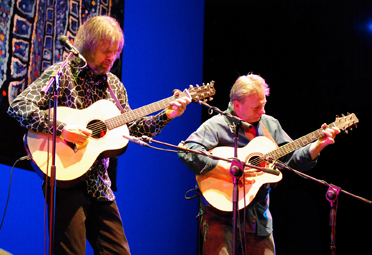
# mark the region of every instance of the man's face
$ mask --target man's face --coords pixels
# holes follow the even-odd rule
[[[96,51],[91,54],[91,56],[87,57],[87,61],[89,66],[92,68],[94,75],[95,76],[107,74],[111,69],[116,59],[117,52],[119,51],[119,47],[118,44],[112,44],[111,46],[109,41],[103,41],[97,49]]]
[[[266,97],[265,95],[260,93],[261,94],[254,94],[250,96],[245,98],[244,102],[242,102],[234,101],[233,106],[236,113],[238,117],[239,117],[244,121],[250,123],[254,123],[260,120],[261,116],[265,113]]]

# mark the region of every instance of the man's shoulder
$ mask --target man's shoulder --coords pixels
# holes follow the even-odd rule
[[[119,87],[123,87],[123,85],[120,79],[114,74],[110,72],[108,72],[107,75],[107,80],[110,85],[110,86]]]
[[[270,115],[267,115],[265,114],[261,116],[261,122],[265,125],[269,127],[276,127],[280,126],[279,120]]]
[[[261,121],[272,122],[279,122],[277,119],[270,115],[265,114],[261,116]]]
[[[117,75],[113,74],[112,72],[108,72],[107,75],[108,78],[113,79],[120,80]]]

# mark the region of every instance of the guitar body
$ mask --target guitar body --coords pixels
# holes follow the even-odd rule
[[[233,193],[233,178],[229,176],[217,174],[212,170],[204,175],[197,175],[196,178],[198,185],[205,199],[214,207],[222,211],[231,212],[233,208],[233,203],[232,199]],[[244,194],[243,180],[243,176],[240,180],[239,187],[238,208],[241,209],[248,205],[255,197],[258,191],[263,184],[279,182],[282,178],[282,173],[279,175],[274,175],[250,168],[249,170],[245,169],[245,192]],[[247,144],[247,146],[238,149],[238,158],[243,162],[245,162],[251,165],[258,165],[253,162],[258,162],[257,158],[277,148],[277,145],[269,139],[263,136],[260,136],[255,138]],[[234,155],[234,147],[217,147],[210,152],[214,155],[225,158],[232,158]],[[266,164],[261,162],[258,166],[267,168],[271,168],[271,166]]]
[[[114,103],[103,99],[96,102],[87,108],[79,110],[61,106],[57,108],[57,119],[67,124],[85,127],[91,130],[92,134],[85,145],[78,147],[74,144],[67,142],[60,138],[56,138],[56,178],[58,187],[72,187],[81,181],[96,159],[117,156],[125,152],[128,142],[123,136],[129,137],[129,132],[127,124],[140,118],[161,110],[167,108],[174,99],[184,97],[189,97],[192,102],[197,102],[215,94],[214,81],[209,84],[195,87],[191,85],[185,91],[167,98],[139,108],[122,113],[118,109]],[[50,177],[50,169],[52,165],[52,144],[53,136],[34,132],[29,130],[24,139],[25,146],[28,153],[32,160],[32,165],[41,178]],[[53,113],[53,109],[49,112]]]
[[[108,128],[105,134],[100,134],[96,136],[92,135],[88,140],[88,142],[84,147],[74,150],[74,146],[60,138],[57,138],[56,147],[56,178],[58,187],[68,187],[73,186],[80,180],[93,164],[97,158],[105,157],[118,156],[125,152],[126,146],[129,142],[122,135],[129,135],[129,131],[126,125],[124,125],[111,130]],[[73,109],[66,107],[58,107],[57,112],[57,119],[62,122],[74,125],[86,127],[90,124],[98,123],[102,124],[108,118],[120,115],[118,108],[111,102],[107,100],[99,100],[89,107],[81,110]],[[25,138],[26,147],[32,159],[35,170],[42,179],[46,175],[51,176],[48,170],[52,164],[52,134],[48,138],[47,134],[37,133],[29,130]]]

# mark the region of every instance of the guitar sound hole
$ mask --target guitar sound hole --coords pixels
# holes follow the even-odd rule
[[[92,130],[92,134],[91,137],[96,138],[100,138],[106,135],[107,131],[107,128],[104,122],[100,120],[93,120],[89,122],[87,126],[88,129]]]
[[[260,159],[260,155],[255,155],[257,156],[253,156],[249,158],[248,163],[251,165],[262,167],[265,167],[266,165],[265,161],[264,161]]]
[[[264,161],[260,159],[260,155],[254,155],[248,159],[247,163],[253,166],[263,167],[267,166],[266,165]],[[249,167],[245,168],[245,174],[247,178],[256,177],[262,175],[263,173],[265,173],[260,170],[253,168],[247,168]]]

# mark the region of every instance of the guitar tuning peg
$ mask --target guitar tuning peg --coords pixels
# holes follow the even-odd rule
[[[196,86],[198,89],[200,87],[197,83]]]
[[[213,97],[209,97],[209,101],[212,101],[213,99]]]
[[[194,88],[193,85],[189,85],[189,87],[190,89]]]
[[[345,132],[347,135],[349,133],[348,129],[345,129],[344,133]]]

